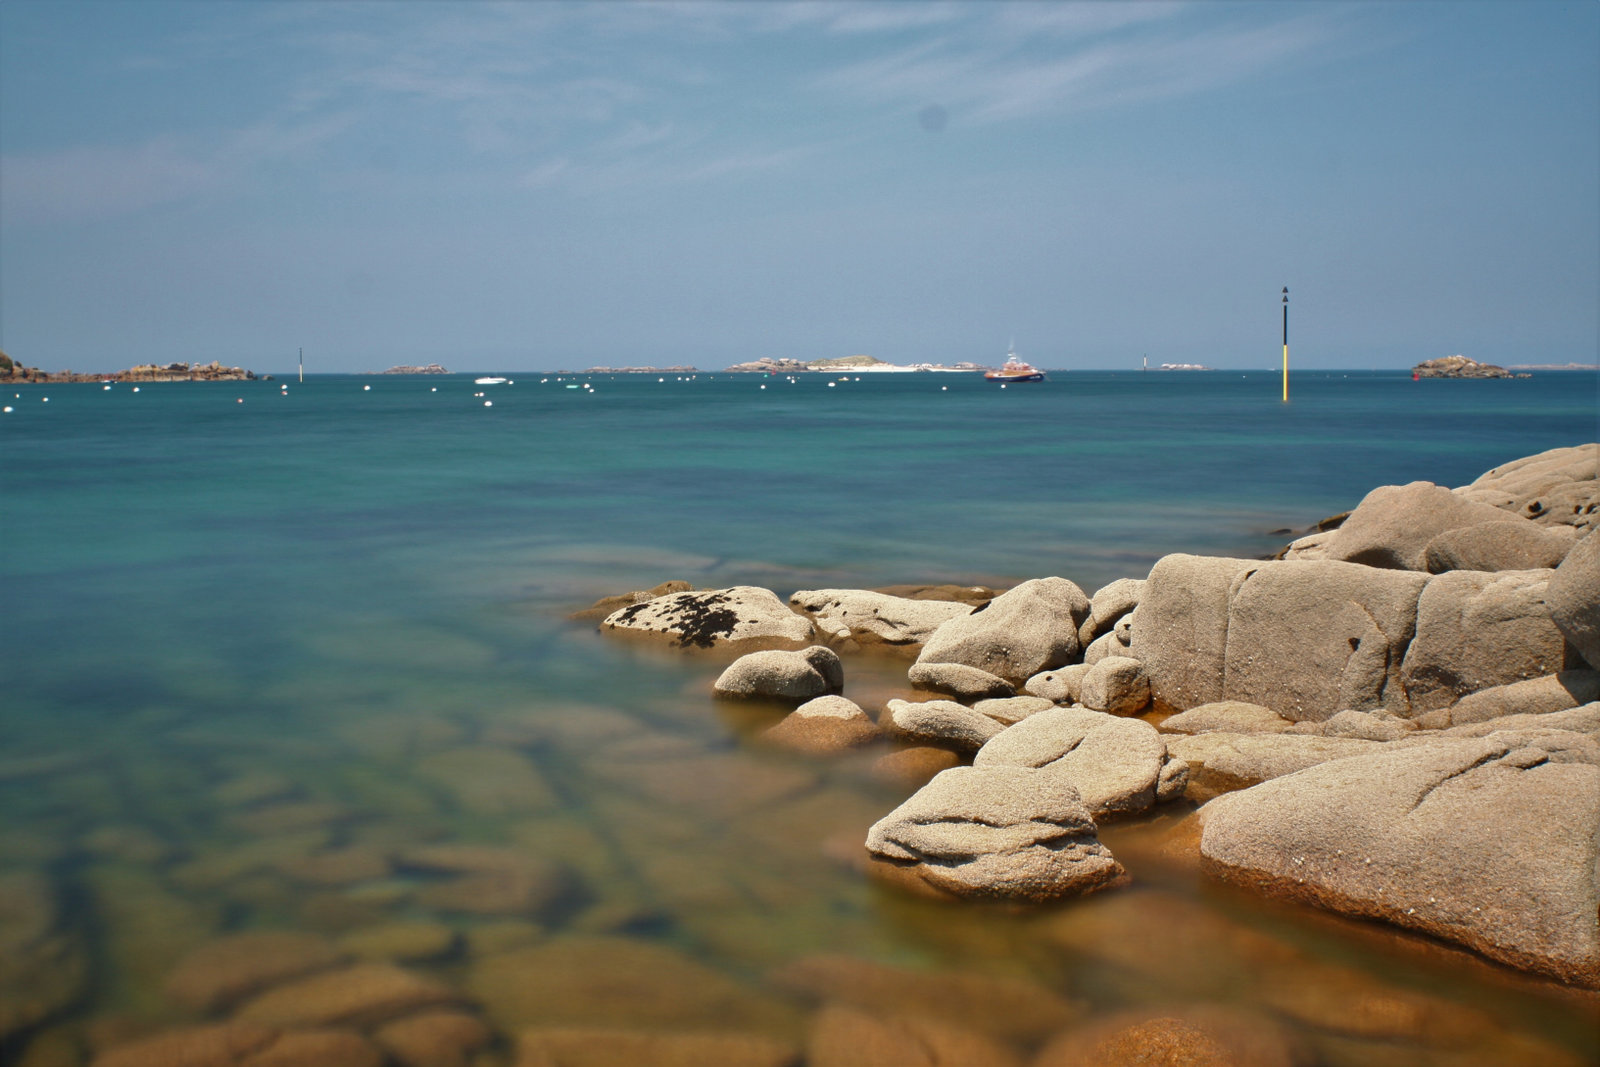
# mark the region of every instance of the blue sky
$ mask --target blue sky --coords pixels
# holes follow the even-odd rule
[[[709,370],[761,355],[810,359],[865,353],[893,361],[998,361],[1013,335],[1021,355],[1050,368],[1136,368],[1142,358],[1264,369],[1279,360],[1280,288],[1291,288],[1291,349],[1298,367],[1397,367],[1455,352],[1497,363],[1596,361],[1600,331],[1600,6],[1592,2],[1232,3],[897,3],[213,2],[7,0],[0,7],[0,348],[32,366],[100,371],[152,360],[219,360],[265,372],[291,369],[300,346],[316,370],[358,371],[432,360],[458,370],[690,363]]]

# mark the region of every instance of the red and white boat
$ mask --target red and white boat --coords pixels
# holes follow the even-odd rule
[[[985,371],[985,380],[1004,383],[1019,382],[1032,382],[1043,381],[1045,377],[1044,373],[1026,362],[1018,359],[1012,346],[1008,351],[1007,362],[998,370]]]

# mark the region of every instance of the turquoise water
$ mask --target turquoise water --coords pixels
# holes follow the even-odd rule
[[[875,888],[832,854],[903,796],[856,762],[797,764],[751,742],[768,713],[714,706],[707,693],[720,663],[611,644],[565,615],[601,596],[682,577],[700,586],[758,583],[777,590],[915,582],[1003,583],[1058,573],[1091,591],[1175,551],[1264,556],[1317,519],[1352,507],[1371,486],[1421,478],[1455,486],[1510,458],[1597,438],[1595,374],[1548,372],[1520,381],[1415,381],[1396,373],[1298,375],[1286,406],[1273,373],[1057,373],[1043,384],[999,388],[968,375],[566,377],[515,374],[512,385],[475,386],[469,377],[318,377],[267,382],[12,386],[0,424],[0,602],[7,625],[0,655],[6,710],[0,734],[0,868],[44,873],[88,976],[47,1021],[82,1047],[92,1022],[110,1015],[147,1028],[185,1018],[152,990],[183,948],[232,929],[311,929],[332,937],[395,918],[442,923],[463,936],[492,921],[534,918],[548,938],[596,928],[672,949],[767,992],[804,1017],[805,1006],[764,976],[811,951],[840,951],[906,966],[1018,975],[1101,1010],[1216,997],[1215,975],[1148,996],[1118,957],[1062,951],[1036,926],[1066,919],[931,911]],[[1542,1038],[1593,1055],[1582,1008],[1505,972],[1436,962],[1416,941],[1329,928],[1313,915],[1259,909],[1152,861],[1143,880],[1163,913],[1194,906],[1210,921],[1266,930],[1306,958],[1290,971],[1398,988],[1483,1017],[1494,1042]],[[541,854],[569,869],[582,890],[560,906],[489,911],[431,907],[418,886],[440,877],[395,857],[437,842],[486,844]],[[1327,1062],[1361,1062],[1375,1037],[1335,1033],[1309,1011],[1260,1008]],[[904,690],[903,663],[849,662],[847,692],[868,707]],[[621,765],[573,724],[600,722],[660,753],[646,773]],[[377,855],[382,874],[309,882],[304,861],[359,847]],[[183,917],[185,936],[146,944],[112,897]],[[482,954],[472,944],[424,966],[441,979],[482,990]],[[1383,1042],[1456,1060],[1435,1036],[1384,1037]],[[527,1020],[479,992],[503,1036]],[[1241,978],[1227,998],[1255,1009],[1272,998]],[[1134,851],[1155,824],[1107,829]],[[1221,951],[1197,953],[1222,972],[1245,966]],[[241,847],[277,842],[271,858],[238,859]],[[537,802],[515,786],[530,774],[543,785]]]

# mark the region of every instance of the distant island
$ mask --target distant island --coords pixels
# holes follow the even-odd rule
[[[261,376],[243,368],[222,366],[217,360],[205,365],[176,362],[165,365],[138,365],[126,370],[108,373],[82,373],[69,370],[48,372],[21,364],[0,351],[0,381],[38,383],[103,382],[237,381],[244,380],[271,380],[271,375]]]
[[[581,371],[559,370],[553,373],[561,374],[696,374],[701,372],[693,366],[680,366],[658,367],[651,366],[614,368],[614,367],[597,366]]]
[[[1183,363],[1164,363],[1160,365],[1159,369],[1165,371],[1205,371],[1213,369],[1207,366],[1199,364]]]
[[[1568,362],[1559,364],[1530,364],[1508,365],[1507,369],[1514,371],[1550,370],[1559,371],[1563,370],[1596,371],[1600,369],[1595,363]]]
[[[431,363],[426,365],[417,366],[413,365],[398,365],[381,372],[386,375],[413,375],[432,374],[436,375],[451,373],[439,363]]]
[[[1478,362],[1458,354],[1425,361],[1412,367],[1414,377],[1431,378],[1466,378],[1477,379],[1529,377],[1529,374],[1515,374],[1500,366]]]
[[[807,361],[769,357],[730,366],[726,371],[737,373],[797,373],[847,371],[877,373],[945,372],[974,372],[986,369],[980,364],[965,362],[952,365],[924,364],[901,365],[889,363],[867,355],[851,356]]]

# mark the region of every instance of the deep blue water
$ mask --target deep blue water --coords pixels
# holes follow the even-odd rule
[[[999,388],[970,375],[602,377],[515,376],[512,385],[475,386],[469,377],[314,376],[305,382],[37,385],[7,389],[0,424],[0,678],[5,679],[0,831],[43,840],[53,870],[96,870],[73,843],[108,825],[140,824],[188,856],[215,846],[210,789],[250,767],[241,745],[312,794],[334,793],[363,820],[392,818],[372,796],[329,785],[373,754],[346,744],[351,723],[438,717],[469,739],[497,714],[576,701],[635,713],[723,753],[743,729],[704,699],[711,667],[612,645],[563,617],[600,596],[682,577],[702,586],[755,583],[777,590],[937,581],[998,584],[1057,573],[1092,591],[1116,577],[1141,576],[1165,552],[1265,555],[1320,518],[1353,507],[1372,486],[1423,479],[1456,486],[1511,458],[1599,438],[1595,374],[1542,372],[1524,381],[1413,381],[1403,373],[1300,373],[1284,405],[1274,373],[1054,373],[1046,383]],[[107,771],[16,771],[15,761],[89,752],[122,760],[113,801],[95,790]],[[437,814],[466,839],[504,839],[509,832],[475,811]],[[927,949],[918,939],[873,910],[860,921],[903,953]],[[272,924],[221,888],[234,924]],[[582,776],[563,763],[550,773],[573,775],[574,818],[588,818]],[[716,963],[715,935],[688,931],[680,940]],[[859,902],[860,884],[842,873],[828,891]],[[866,664],[858,677],[892,688],[894,671]]]

